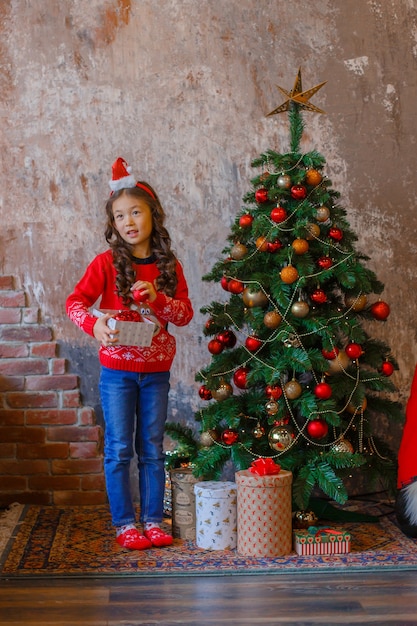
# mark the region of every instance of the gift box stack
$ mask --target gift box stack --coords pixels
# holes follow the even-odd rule
[[[294,530],[294,546],[295,550],[298,555],[320,555],[345,554],[350,552],[351,535],[347,532],[323,527],[312,527],[305,530]]]
[[[293,530],[292,509],[292,473],[283,469],[270,458],[260,459],[253,462],[249,469],[236,472],[235,477],[236,482],[202,481],[194,485],[196,512],[196,542],[198,547],[211,550],[237,549],[238,555],[265,558],[289,555],[294,550],[299,555],[326,555],[349,553],[351,536],[348,532],[322,527],[311,526]]]

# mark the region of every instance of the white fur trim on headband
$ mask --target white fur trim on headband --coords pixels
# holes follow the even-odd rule
[[[133,175],[129,174],[131,175],[124,177],[117,180],[111,180],[109,181],[109,185],[112,191],[115,192],[125,188],[132,188],[136,186],[136,181]]]

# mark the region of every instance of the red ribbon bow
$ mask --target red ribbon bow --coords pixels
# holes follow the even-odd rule
[[[324,527],[319,527],[311,526],[307,529],[310,534],[314,534],[315,536],[326,535],[342,535],[343,533],[339,531],[330,528]]]
[[[278,474],[280,472],[281,468],[273,459],[269,458],[259,458],[252,462],[249,471],[257,474],[261,476]]]

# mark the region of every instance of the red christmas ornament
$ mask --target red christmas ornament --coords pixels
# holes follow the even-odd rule
[[[382,365],[380,369],[381,373],[386,376],[391,376],[395,369],[393,364],[389,361],[385,361]]]
[[[354,360],[359,358],[363,353],[362,347],[358,344],[354,342],[352,342],[345,347],[345,352],[348,356],[350,359]]]
[[[339,348],[335,347],[334,348],[334,349],[330,351],[325,351],[327,350],[322,349],[322,354],[326,359],[331,360],[335,359],[339,353]]]
[[[214,318],[209,318],[206,322],[205,324],[205,328],[208,330],[210,330],[215,323],[213,319]]]
[[[223,350],[224,348],[224,344],[220,341],[217,339],[212,339],[208,344],[208,349],[211,354],[216,355],[220,354]]]
[[[232,348],[235,346],[237,339],[236,340],[236,335],[231,330],[227,329],[218,334],[216,337],[217,341],[218,340],[223,344],[225,348]]]
[[[229,280],[225,277],[227,276],[223,276],[220,281],[222,288],[226,291],[230,290],[229,289],[228,287],[229,283]]]
[[[317,265],[322,269],[329,269],[333,264],[333,263],[332,259],[328,256],[322,256],[324,257],[320,257],[317,261]]]
[[[309,421],[307,425],[307,431],[309,435],[312,439],[316,439],[319,440],[323,438],[327,435],[328,431],[328,424],[323,419],[319,418],[314,420]]]
[[[320,399],[325,400],[330,398],[332,394],[332,390],[330,385],[324,382],[321,382],[316,385],[314,389],[314,393],[318,399]]]
[[[148,297],[148,295],[139,290],[134,290],[132,293],[133,298],[137,303],[141,303],[146,301]]]
[[[267,252],[271,253],[275,253],[284,246],[283,245],[277,238],[275,241],[271,242],[267,242]]]
[[[372,305],[371,308],[371,312],[374,318],[381,321],[386,320],[390,313],[390,309],[389,305],[385,302],[380,300]]]
[[[290,190],[291,195],[293,199],[300,200],[306,198],[307,194],[307,190],[305,186],[301,185],[293,185]]]
[[[228,291],[231,293],[235,294],[239,294],[243,292],[244,290],[244,284],[240,281],[236,279],[231,279],[228,283]]]
[[[259,349],[260,349],[263,344],[262,340],[255,336],[250,336],[246,338],[245,344],[246,348],[251,352],[255,352]]]
[[[252,224],[254,219],[252,215],[248,214],[245,214],[241,216],[239,220],[239,224],[241,228],[250,228]]]
[[[343,237],[343,233],[341,229],[337,227],[331,227],[329,230],[329,236],[336,241],[340,241]]]
[[[281,397],[283,392],[281,387],[278,385],[269,385],[265,388],[265,392],[267,396],[276,401],[277,400]]]
[[[262,188],[257,189],[255,192],[255,198],[256,202],[260,204],[268,201],[268,191],[267,189],[262,187]]]
[[[249,368],[245,367],[239,367],[235,372],[233,376],[233,381],[236,387],[240,388],[241,389],[246,389],[247,385],[247,375],[249,371]]]
[[[324,304],[327,300],[327,296],[323,289],[316,289],[310,296],[311,300],[316,303],[319,304]]]
[[[239,437],[239,436],[238,432],[234,429],[226,429],[222,432],[221,437],[221,439],[223,443],[230,446],[234,444],[238,441]]]
[[[199,394],[200,398],[207,401],[211,399],[212,399],[212,395],[211,390],[206,387],[206,385],[202,385],[199,390]]]
[[[272,221],[276,223],[280,223],[284,221],[287,217],[287,213],[286,209],[280,206],[277,206],[271,210],[270,217]]]

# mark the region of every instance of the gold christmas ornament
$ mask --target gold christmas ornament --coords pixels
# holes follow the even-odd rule
[[[277,402],[275,400],[271,399],[266,403],[265,408],[268,415],[274,415],[278,412],[279,408],[279,406]]]
[[[300,529],[307,529],[311,526],[317,525],[318,519],[317,515],[313,511],[309,510],[300,510],[295,512],[293,518],[293,528]]]
[[[307,229],[306,238],[308,240],[312,240],[318,237],[319,237],[321,231],[320,230],[320,226],[319,228],[318,224],[310,223],[311,224],[307,224],[306,229]]]
[[[334,375],[339,373],[347,369],[351,364],[351,362],[345,351],[340,350],[338,354],[335,359],[327,360],[328,366],[326,373],[328,375]]]
[[[287,397],[292,400],[296,399],[300,396],[302,392],[302,388],[300,384],[294,379],[292,379],[292,380],[286,383],[283,388]]]
[[[317,208],[316,213],[316,217],[317,221],[321,222],[325,222],[329,219],[330,215],[330,211],[328,207],[324,206],[321,206]]]
[[[200,444],[206,447],[209,447],[215,443],[218,439],[218,435],[217,435],[216,431],[210,429],[207,431],[205,431],[201,433],[200,438]]]
[[[254,437],[254,438],[259,439],[263,437],[265,433],[265,430],[260,424],[256,424],[258,425],[253,429],[252,433]]]
[[[263,319],[264,325],[268,328],[272,330],[277,328],[278,327],[282,320],[282,316],[275,310],[274,311],[270,311],[265,314]]]
[[[299,318],[303,318],[307,316],[309,314],[310,308],[307,302],[306,302],[302,300],[295,302],[291,307],[291,312],[295,317]]]
[[[356,403],[352,403],[352,402],[347,405],[346,409],[350,414],[354,414],[358,412],[365,411],[367,407],[367,401],[366,396],[360,404]]]
[[[212,396],[215,400],[219,401],[223,401],[227,399],[232,395],[233,395],[233,388],[229,383],[225,382],[221,382],[218,388],[214,390],[212,390]]]
[[[280,425],[278,426],[274,426],[269,432],[268,437],[268,441],[269,445],[273,450],[277,451],[282,452],[289,448],[292,444],[294,439],[294,435],[290,426],[284,425]]]
[[[345,305],[350,309],[356,312],[363,310],[366,306],[368,301],[366,294],[362,294],[358,295],[346,295],[345,300]]]
[[[300,347],[301,343],[298,337],[295,333],[289,333],[283,340],[284,345],[288,348],[295,347]]]
[[[246,255],[248,251],[247,247],[243,244],[239,243],[236,243],[232,248],[230,252],[230,256],[235,260],[239,260],[243,259]]]
[[[336,441],[331,447],[331,451],[335,453],[346,453],[353,454],[354,450],[354,449],[350,441],[349,441],[343,437],[342,437]]]
[[[244,289],[242,296],[244,304],[250,308],[255,307],[265,307],[268,303],[268,298],[262,290],[257,289],[253,287],[248,287]]]
[[[277,179],[277,184],[279,188],[284,189],[289,189],[292,185],[292,181],[290,176],[286,174],[280,174]]]

